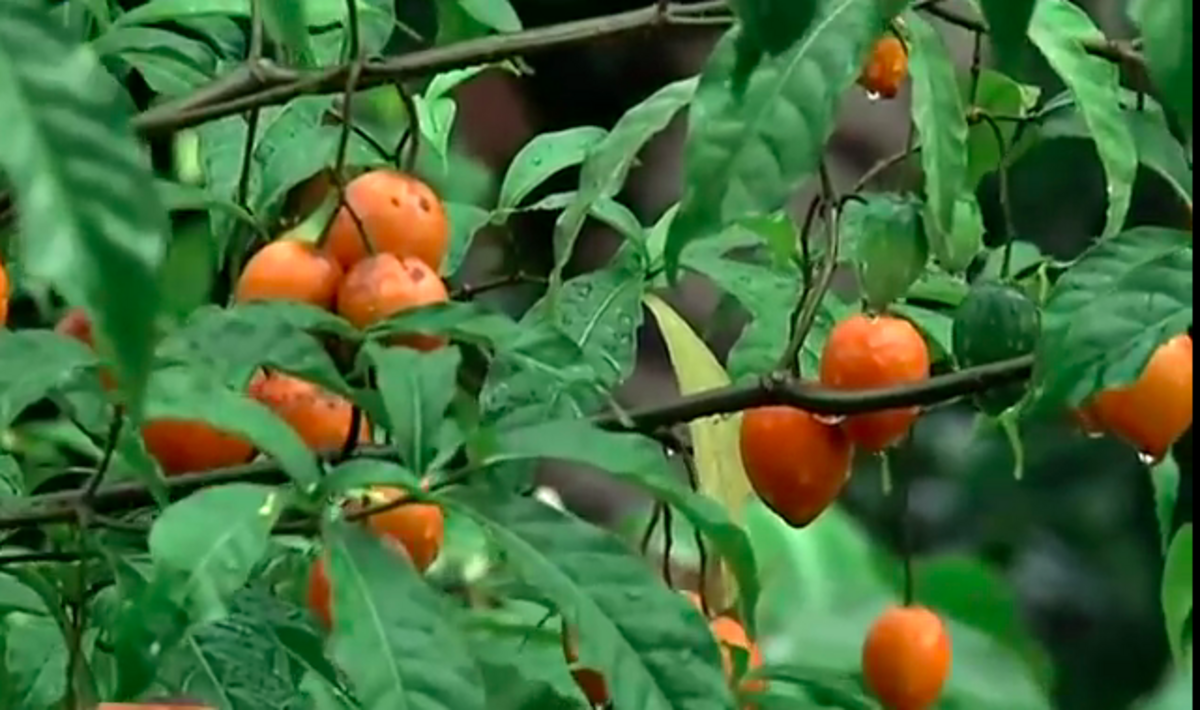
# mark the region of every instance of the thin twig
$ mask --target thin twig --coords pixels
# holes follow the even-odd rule
[[[642,535],[639,545],[639,549],[642,555],[646,555],[655,530],[661,519],[663,507],[662,503],[656,501],[653,506],[651,516],[647,523]]]
[[[713,0],[692,4],[672,5],[665,20],[660,20],[657,6],[516,32],[474,39],[364,63],[358,85],[362,89],[458,68],[541,52],[587,41],[618,37],[656,26],[676,26],[689,18],[704,17],[725,6],[724,0]],[[302,95],[335,93],[343,90],[352,62],[313,71],[300,71],[273,66],[259,77],[244,71],[202,87],[194,95],[156,106],[138,115],[133,122],[135,128],[145,136],[162,135],[258,107],[281,104]]]
[[[934,377],[920,383],[891,388],[857,391],[832,390],[813,382],[803,382],[779,372],[753,381],[682,396],[666,403],[625,412],[623,417],[610,413],[591,419],[596,426],[607,430],[649,432],[706,417],[729,414],[760,406],[787,405],[819,415],[842,416],[899,408],[931,406],[1028,379],[1032,373],[1033,356],[1024,356]],[[274,485],[289,483],[290,479],[274,461],[264,461],[219,470],[173,477],[164,483],[169,500],[177,500],[198,489],[236,482],[251,482]],[[44,494],[23,499],[20,507],[5,504],[0,511],[0,530],[73,520],[81,490]],[[93,499],[95,512],[112,513],[154,504],[154,498],[143,484],[121,483],[100,487]],[[395,460],[394,448],[383,446],[363,446],[356,452],[356,458]]]
[[[863,174],[851,189],[849,194],[856,194],[860,193],[877,178],[894,167],[920,151],[920,146],[910,142],[903,150],[881,159]]]
[[[397,168],[409,173],[414,171],[419,157],[421,144],[421,122],[415,99],[402,81],[396,81],[395,87],[404,106],[408,122],[393,152],[392,159]]]
[[[513,286],[535,284],[544,284],[548,281],[543,277],[527,274],[523,272],[518,272],[514,274],[502,276],[475,284],[465,284],[451,292],[450,297],[453,300],[463,301],[470,300],[488,292]]]

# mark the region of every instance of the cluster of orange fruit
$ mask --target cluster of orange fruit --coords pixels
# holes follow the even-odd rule
[[[9,296],[10,285],[7,272],[2,261],[0,261],[0,327],[3,327],[7,321]]]
[[[908,75],[908,52],[902,41],[894,35],[889,34],[877,41],[860,74],[858,82],[871,96],[886,99],[893,99],[898,95],[901,85]]]
[[[353,325],[363,329],[403,311],[448,300],[447,288],[437,272],[449,245],[449,225],[442,202],[432,189],[415,177],[391,170],[378,170],[358,176],[346,186],[346,205],[340,208],[323,243],[318,246],[283,236],[257,251],[247,263],[236,285],[234,299],[238,302],[281,300],[302,302],[337,312]],[[348,400],[313,383],[281,372],[258,372],[248,384],[248,394],[286,421],[313,451],[324,454],[340,449],[354,430],[355,407]],[[227,467],[248,461],[256,453],[251,442],[198,420],[156,419],[144,424],[142,434],[147,450],[168,476]],[[432,504],[405,503],[367,517],[367,527],[395,545],[423,572],[435,559],[442,545],[444,522],[440,508]],[[311,569],[308,598],[316,617],[328,627],[330,620],[330,587],[321,559]],[[76,308],[65,315],[55,329],[94,347],[91,321],[85,312]],[[405,495],[400,489],[379,486],[346,507],[354,510],[385,505]],[[429,335],[414,334],[395,338],[392,344],[424,350],[439,348],[445,341]],[[359,441],[370,442],[371,426],[364,416],[359,426]],[[105,387],[114,386],[110,373],[101,374]],[[370,235],[370,247],[361,233],[360,226]]]

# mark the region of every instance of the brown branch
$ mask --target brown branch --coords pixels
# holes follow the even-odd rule
[[[592,419],[597,426],[612,431],[654,432],[673,425],[715,415],[725,415],[760,406],[781,405],[793,406],[816,414],[838,416],[914,406],[930,406],[1027,379],[1032,373],[1033,357],[1026,356],[932,378],[922,383],[889,389],[858,391],[837,391],[812,383],[800,381],[784,373],[771,374],[753,382],[716,389],[685,396],[663,405],[625,412],[623,416],[607,414]],[[272,485],[284,484],[290,480],[274,461],[265,461],[214,471],[173,477],[165,483],[169,500],[176,500],[202,488],[238,482],[249,482]],[[25,499],[21,507],[9,506],[0,509],[0,531],[74,520],[82,491],[74,490],[40,495]],[[138,482],[104,486],[95,493],[90,507],[98,514],[113,513],[152,505],[154,500],[147,488]],[[360,447],[356,457],[394,460],[395,451],[388,447]]]
[[[520,55],[528,55],[582,42],[615,37],[659,26],[682,25],[687,19],[704,16],[725,5],[724,0],[715,0],[696,4],[671,5],[664,16],[656,6],[605,16],[547,26],[514,33],[485,37],[363,63],[358,87],[363,89],[462,67],[498,61]],[[133,118],[133,125],[142,134],[148,136],[162,135],[258,107],[281,104],[302,95],[336,93],[343,90],[356,62],[350,62],[314,71],[299,71],[273,66],[263,72],[237,71],[202,88],[189,97],[155,106]]]

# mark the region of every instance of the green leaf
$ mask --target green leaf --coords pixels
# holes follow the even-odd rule
[[[292,427],[281,420],[268,408],[227,387],[210,376],[190,368],[170,367],[156,371],[149,383],[146,406],[146,419],[163,418],[202,421],[218,429],[242,436],[277,460],[285,472],[299,483],[309,485],[316,483],[320,476],[320,469],[314,456]]]
[[[1136,143],[1140,163],[1164,179],[1188,205],[1193,204],[1193,174],[1188,152],[1172,135],[1162,110],[1127,110],[1125,114]]]
[[[455,275],[459,270],[476,234],[488,223],[490,216],[488,211],[474,205],[455,202],[446,202],[446,210],[451,233],[449,250],[441,271],[444,274]]]
[[[1140,29],[1144,43],[1144,50],[1150,73],[1166,106],[1173,112],[1189,137],[1192,131],[1193,115],[1193,3],[1186,0],[1138,0],[1130,4],[1130,13]]]
[[[608,134],[604,129],[592,126],[582,126],[561,131],[540,134],[525,144],[513,159],[501,185],[497,208],[503,210],[516,208],[527,196],[548,179],[560,171],[583,162],[589,151]]]
[[[649,567],[615,536],[534,500],[483,488],[462,488],[443,495],[445,500],[483,525],[506,555],[507,562],[518,577],[545,595],[579,636],[579,662],[619,681],[609,685],[613,706],[655,710],[727,710],[735,705],[723,675],[717,647],[704,621],[687,600],[664,585]]]
[[[751,69],[763,52],[773,55],[783,52],[807,32],[816,16],[820,2],[816,0],[732,0],[731,5],[743,28],[743,34],[739,42],[739,61],[746,71]],[[744,71],[738,76],[744,79]]]
[[[943,231],[934,221],[931,214],[926,210],[926,231],[931,250],[938,263],[950,273],[960,273],[965,272],[984,247],[984,238],[985,228],[979,202],[973,193],[965,192],[960,194],[954,205],[954,217],[950,232]]]
[[[1174,456],[1168,456],[1151,468],[1151,480],[1154,492],[1156,514],[1163,550],[1167,550],[1171,541],[1176,508],[1178,503],[1180,482],[1181,477],[1179,465]]]
[[[642,488],[677,510],[698,530],[711,540],[716,550],[729,565],[737,580],[743,606],[748,611],[755,608],[758,593],[753,552],[744,533],[730,518],[725,508],[685,487],[673,476],[669,465],[658,444],[649,438],[635,434],[606,432],[583,420],[564,420],[495,434],[495,451],[484,463],[492,466],[506,461],[535,458],[569,461],[599,468],[622,480]]]
[[[903,296],[924,272],[929,258],[929,248],[922,222],[920,204],[914,200],[896,195],[869,195],[864,202],[854,201],[846,205],[843,218],[842,232],[854,245],[859,287],[871,308],[881,310]]]
[[[66,691],[68,648],[58,623],[52,617],[14,612],[0,620],[4,638],[3,648],[5,653],[0,668],[7,671],[6,675],[15,687],[6,690],[16,696],[20,708],[46,708],[58,706]]]
[[[1012,150],[1006,157],[1005,150],[1011,145],[1018,131],[1015,122],[1000,122],[999,130],[1005,144],[998,144],[996,133],[986,121],[979,121],[969,125],[967,148],[968,158],[966,189],[971,192],[975,191],[983,177],[997,170],[1004,159],[1011,165],[1017,157]],[[997,116],[1026,117],[1040,93],[1040,89],[1021,84],[999,72],[984,68],[979,74],[974,107],[987,114]],[[964,100],[968,102],[972,82],[969,76],[960,82]]]
[[[523,27],[520,19],[509,0],[457,0],[460,7],[471,17],[480,23],[499,32],[507,33],[520,31]]]
[[[1166,631],[1172,653],[1177,663],[1183,663],[1186,638],[1186,623],[1193,610],[1193,529],[1190,523],[1180,528],[1172,540],[1165,559],[1161,595],[1162,605],[1166,623]]]
[[[18,612],[30,615],[46,615],[48,611],[46,603],[38,593],[15,576],[0,572],[0,617],[12,612]]]
[[[1046,403],[1077,404],[1098,390],[1125,385],[1135,381],[1158,346],[1175,335],[1186,331],[1193,319],[1192,280],[1193,259],[1190,234],[1166,229],[1136,228],[1092,246],[1058,281],[1045,307],[1034,375]]]
[[[926,197],[935,225],[945,233],[954,230],[956,205],[965,188],[968,155],[967,148],[968,130],[965,107],[959,90],[954,61],[940,33],[917,13],[911,11],[905,15],[908,34],[912,83],[912,119],[920,137],[920,156],[924,174]]]
[[[556,221],[555,232],[556,272],[561,272],[573,252],[574,243],[589,213],[601,199],[614,197],[620,192],[637,157],[644,146],[652,137],[666,128],[680,110],[691,102],[695,94],[699,79],[689,78],[666,85],[626,112],[609,133],[601,139],[590,149],[581,169],[579,188],[574,199]]]
[[[419,473],[426,472],[437,450],[439,428],[456,390],[456,376],[461,360],[460,350],[453,347],[446,347],[431,353],[423,353],[408,348],[386,347],[370,342],[365,352],[374,365],[379,392],[390,421],[392,440],[401,455],[401,460],[411,469]]]
[[[150,369],[154,339],[153,326],[159,303],[157,271],[165,253],[166,214],[156,199],[148,158],[130,128],[131,104],[113,78],[105,71],[90,48],[72,44],[38,1],[16,0],[0,4],[0,97],[0,122],[6,132],[0,164],[14,188],[21,217],[18,247],[23,270],[31,279],[44,280],[91,314],[98,346],[113,354],[116,378],[124,392],[132,415],[136,416]]]
[[[0,329],[0,430],[6,430],[23,411],[69,381],[77,372],[96,363],[95,355],[85,346],[74,339],[49,331],[34,330],[14,331]]]
[[[1037,0],[981,0],[982,10],[988,26],[990,42],[1005,66],[1014,67],[1019,65],[1027,39],[1028,30]]]
[[[171,96],[188,92],[212,80],[218,70],[218,59],[213,49],[203,42],[189,38],[179,33],[151,27],[130,26],[116,28],[103,34],[92,42],[92,47],[103,58],[111,62],[127,64],[140,72],[147,83],[156,93]]]
[[[1137,165],[1136,145],[1120,110],[1119,68],[1105,59],[1090,55],[1083,44],[1088,40],[1103,39],[1103,34],[1097,29],[1083,9],[1065,0],[1038,0],[1029,29],[1029,37],[1067,86],[1078,105],[1090,130],[1107,177],[1107,191],[1108,205],[1104,235],[1111,236],[1122,230],[1130,206]]]
[[[670,229],[664,256],[667,275],[675,278],[684,248],[692,241],[714,235],[742,217],[771,214],[781,209],[800,184],[818,168],[825,143],[835,127],[835,113],[844,93],[857,79],[863,62],[889,18],[878,0],[831,0],[804,38],[782,54],[763,60],[748,77],[744,91],[734,93],[729,88],[735,68],[734,46],[742,33],[736,26],[719,42],[702,74],[691,112],[685,159],[685,184],[679,211]]]
[[[154,523],[148,539],[149,550],[157,567],[172,577],[172,588],[194,621],[212,621],[225,615],[229,598],[246,584],[254,567],[267,552],[271,531],[286,502],[280,492],[270,487],[247,484],[231,484],[201,490],[169,506]],[[218,520],[221,525],[214,527],[213,522]]]
[[[306,18],[307,12],[307,3],[294,0],[265,0],[261,5],[263,25],[269,36],[284,49],[291,64],[298,64],[302,66],[311,66],[314,62],[313,51],[310,43]]]
[[[438,611],[442,603],[408,561],[359,526],[340,522],[331,527],[326,538],[329,559],[334,628],[332,642],[332,654],[348,677],[362,708],[373,710],[483,710],[485,704],[478,669],[472,661],[464,635]]]

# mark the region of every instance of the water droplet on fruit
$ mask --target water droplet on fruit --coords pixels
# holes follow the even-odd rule
[[[830,426],[838,426],[846,420],[846,415],[814,415],[814,419],[823,424]]]
[[[882,98],[880,93],[876,91],[868,91],[866,95],[868,100],[873,102],[877,102]]]
[[[1149,467],[1155,466],[1160,462],[1162,457],[1145,452],[1139,452],[1138,455],[1139,461],[1143,464]]]
[[[1084,431],[1086,438],[1094,440],[1104,438],[1105,435],[1103,431],[1089,429]]]

